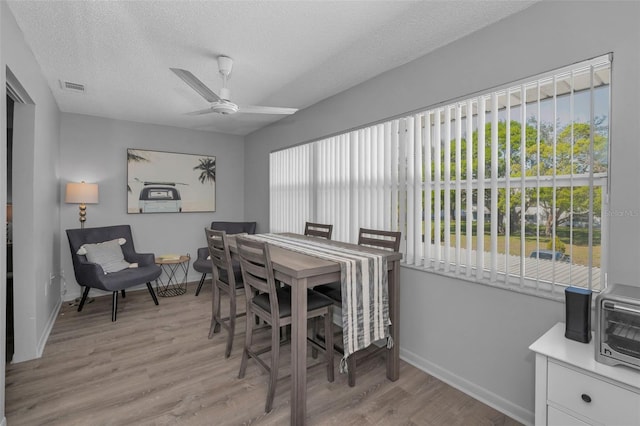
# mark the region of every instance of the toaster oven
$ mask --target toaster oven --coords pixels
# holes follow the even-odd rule
[[[626,365],[633,368],[640,369],[640,287],[618,284],[614,284],[599,294],[596,299],[596,326],[595,357],[596,361],[609,365]]]

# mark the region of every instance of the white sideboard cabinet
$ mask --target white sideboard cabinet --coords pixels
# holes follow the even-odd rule
[[[624,366],[608,366],[595,361],[593,340],[587,344],[564,338],[565,323],[558,323],[529,347],[535,354],[535,425],[566,426],[583,425],[640,426],[640,371]]]

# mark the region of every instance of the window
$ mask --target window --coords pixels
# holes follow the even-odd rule
[[[400,230],[405,237],[402,247],[404,264],[485,283],[519,288],[525,291],[557,293],[563,289],[555,285],[571,285],[600,290],[605,286],[605,248],[607,222],[611,64],[609,56],[603,56],[465,99],[311,143],[272,153],[270,162],[271,230],[300,232],[305,220],[333,224],[335,239],[355,242],[359,227]]]

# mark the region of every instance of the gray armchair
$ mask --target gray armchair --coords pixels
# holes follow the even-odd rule
[[[125,298],[125,289],[141,284],[145,282],[155,304],[158,305],[158,301],[150,281],[157,279],[161,273],[161,268],[155,264],[155,254],[148,254],[136,253],[132,238],[131,230],[129,225],[121,225],[95,228],[73,229],[66,231],[68,237],[76,281],[85,288],[77,311],[81,312],[91,287],[112,292],[112,321],[116,321],[118,292]],[[130,264],[136,264],[138,266],[107,273],[99,263],[92,263],[86,258],[91,255],[77,253],[84,244],[96,244],[116,240],[121,238],[125,240],[120,246],[124,261]]]
[[[212,221],[210,229],[218,231],[225,231],[227,235],[244,233],[251,234],[255,234],[256,228],[256,222],[220,222]],[[209,258],[209,251],[208,247],[202,247],[197,250],[197,258],[193,263],[193,269],[202,274],[195,295],[197,297],[206,279],[207,275],[212,273],[212,264]],[[240,270],[239,263],[234,262],[233,268],[237,275],[240,276]]]

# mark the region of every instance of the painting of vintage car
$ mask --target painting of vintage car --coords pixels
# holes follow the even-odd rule
[[[206,212],[215,212],[216,160],[214,156],[176,153],[135,149],[127,149],[127,191],[128,197],[127,212],[134,214],[157,213]]]
[[[146,184],[140,191],[139,204],[139,213],[157,213],[161,212],[168,213],[172,213],[182,212],[182,205],[180,193],[174,184],[160,184],[151,182]]]

